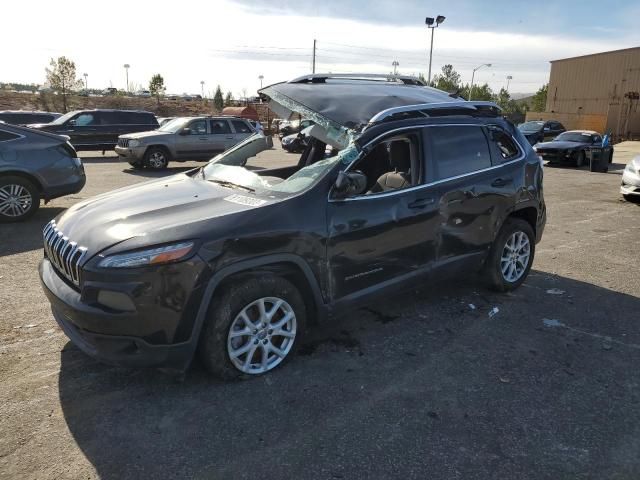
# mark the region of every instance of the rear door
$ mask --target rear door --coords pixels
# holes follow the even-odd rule
[[[231,120],[232,127],[234,131],[233,134],[233,144],[228,144],[227,149],[234,145],[240,142],[254,133],[254,129],[244,120]]]
[[[494,135],[482,125],[453,125],[433,126],[428,129],[430,149],[431,167],[435,176],[434,180],[439,186],[440,235],[437,256],[439,265],[465,267],[479,264],[489,250],[506,211],[512,208],[515,194],[516,166],[509,163],[520,155],[520,151],[516,148],[516,157],[510,157],[509,162],[494,161],[491,152],[498,147],[490,146],[489,136]]]
[[[237,143],[234,132],[233,133],[228,119],[209,119],[210,129],[210,137],[211,153],[214,154],[219,153],[229,148]]]

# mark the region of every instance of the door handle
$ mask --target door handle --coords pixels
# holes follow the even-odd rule
[[[232,139],[235,137],[231,136],[227,136],[226,139]]]
[[[508,185],[512,183],[512,178],[496,178],[491,184],[491,186],[496,187],[503,187]]]
[[[422,199],[418,199],[408,204],[408,207],[412,209],[421,209],[426,207],[436,202],[434,198],[424,198]]]

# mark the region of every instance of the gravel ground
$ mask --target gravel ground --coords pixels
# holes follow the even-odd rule
[[[210,378],[197,363],[180,383],[154,370],[129,370],[100,365],[73,346],[56,326],[38,282],[37,264],[42,255],[40,231],[46,222],[76,201],[159,174],[135,173],[112,157],[86,157],[87,185],[81,193],[53,201],[27,222],[0,228],[0,478],[68,479],[85,478],[125,479],[154,478],[307,478],[588,479],[640,479],[640,292],[640,204],[624,202],[618,193],[621,169],[639,145],[630,143],[616,148],[613,172],[602,174],[568,168],[545,168],[545,189],[549,218],[530,277],[520,289],[510,294],[488,293],[473,275],[460,281],[424,286],[314,328],[299,356],[283,368],[251,382],[223,383]],[[196,164],[175,165],[166,175]]]

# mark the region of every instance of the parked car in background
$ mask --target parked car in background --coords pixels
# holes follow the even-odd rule
[[[11,222],[23,220],[34,214],[39,207],[41,199],[47,202],[58,197],[79,192],[85,184],[85,172],[81,161],[77,156],[75,149],[68,142],[68,137],[52,134],[18,126],[0,123],[0,222]]]
[[[111,150],[116,146],[119,136],[128,133],[150,131],[159,127],[155,114],[146,111],[97,109],[95,110],[82,110],[69,112],[50,123],[28,125],[29,127],[45,131],[69,136],[71,144],[78,150]]]
[[[0,111],[0,121],[4,121],[6,123],[17,125],[26,125],[36,123],[49,123],[60,117],[62,114],[53,112],[33,111],[16,110],[12,111],[7,110],[5,111]]]
[[[207,160],[224,151],[253,134],[254,130],[246,119],[234,117],[203,117],[178,117],[166,123],[155,131],[128,134],[120,136],[115,150],[121,160],[128,162],[133,168],[141,168],[162,169],[166,168],[170,161]]]
[[[267,87],[260,92],[274,101],[285,99],[281,109],[312,115],[317,123],[310,132],[311,143],[296,165],[271,169],[247,169],[247,162],[268,146],[263,134],[255,134],[198,169],[117,190],[73,205],[44,228],[45,255],[39,268],[42,286],[52,306],[53,316],[72,341],[84,352],[108,363],[135,366],[159,366],[184,371],[197,353],[207,370],[225,379],[265,374],[292,357],[304,338],[306,325],[377,299],[391,299],[400,288],[413,288],[448,274],[466,277],[479,270],[490,287],[503,292],[515,289],[527,279],[546,222],[542,164],[517,128],[503,118],[497,105],[455,100],[446,92],[422,86],[416,78],[379,76],[365,80],[334,78],[327,82],[318,74]],[[69,241],[85,248],[82,258],[66,254]]]
[[[310,139],[310,133],[314,126],[310,126],[301,131],[302,132],[292,134],[285,137],[281,140],[282,148],[288,152],[293,153],[298,153],[302,152],[306,148],[309,143]]]
[[[315,123],[311,120],[307,119],[299,120],[289,121],[288,123],[280,125],[279,134],[280,139],[292,134],[300,132],[306,128],[313,125]]]
[[[147,98],[151,97],[151,92],[148,90],[140,90],[142,91],[137,91],[135,94],[135,96],[140,97]]]
[[[601,149],[601,155],[605,155],[608,164],[612,162],[613,152],[613,146],[603,146],[602,137],[599,133],[593,131],[577,130],[563,132],[553,140],[549,142],[538,143],[534,145],[534,149],[543,159],[553,163],[570,163],[579,168],[587,164],[588,158],[588,153],[591,148],[597,148]]]
[[[626,166],[623,173],[620,191],[624,198],[628,200],[634,199],[640,199],[640,156],[635,156]]]
[[[103,90],[103,95],[107,96],[116,95],[118,92],[117,88],[114,87],[110,87]]]
[[[554,121],[530,121],[519,125],[518,127],[523,134],[532,146],[539,142],[554,138],[558,135],[566,130],[560,122]]]

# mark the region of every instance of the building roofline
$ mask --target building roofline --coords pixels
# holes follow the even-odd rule
[[[551,60],[550,63],[552,63],[573,60],[583,58],[609,54],[623,52],[633,50],[640,50],[640,46],[636,47],[632,47],[621,49],[609,51],[583,55],[580,56],[570,57],[562,59]]]

